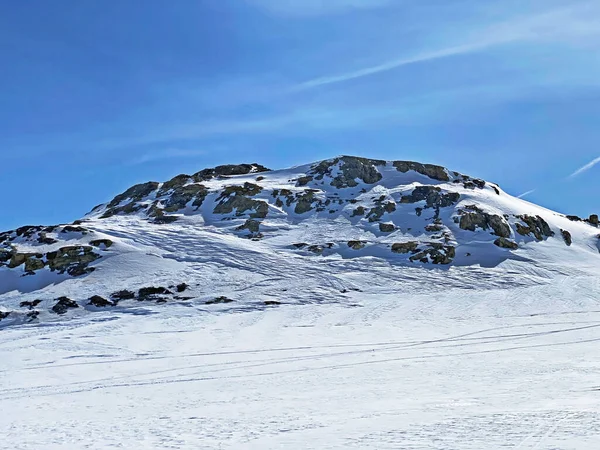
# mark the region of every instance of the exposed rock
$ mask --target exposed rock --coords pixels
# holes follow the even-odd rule
[[[396,204],[393,202],[388,202],[384,204],[379,203],[375,207],[371,209],[367,216],[370,222],[375,222],[380,220],[382,216],[386,213],[391,213],[396,211]]]
[[[599,217],[597,214],[593,214],[589,216],[588,222],[592,225],[598,227],[599,225]]]
[[[168,194],[172,190],[183,187],[185,185],[193,178],[185,174],[181,174],[176,176],[170,180],[162,184],[158,192],[158,196],[162,196]]]
[[[424,201],[426,202],[426,208],[435,208],[438,213],[440,208],[452,206],[458,202],[460,198],[460,194],[455,192],[442,192],[441,187],[425,185],[424,186],[416,186],[411,194],[402,196],[401,203],[416,203]]]
[[[299,187],[308,185],[308,184],[314,180],[314,177],[312,176],[306,176],[298,178],[296,185],[297,186]]]
[[[245,221],[245,223],[237,228],[238,231],[246,230],[250,231],[252,233],[258,233],[260,229],[260,222],[257,221],[253,219],[249,219]]]
[[[38,236],[37,242],[41,244],[50,245],[54,244],[58,242],[59,241],[55,239],[47,236],[46,232],[40,232]]]
[[[312,210],[313,208],[313,204],[316,200],[314,195],[316,191],[312,190],[307,190],[302,194],[296,196],[297,202],[295,209],[295,214],[303,214]]]
[[[107,307],[114,306],[117,304],[104,298],[100,296],[94,295],[96,296],[92,296],[89,300],[88,305],[92,305],[98,307]]]
[[[37,299],[36,300],[30,301],[22,301],[19,306],[22,307],[26,307],[30,310],[32,310],[39,305],[42,301],[43,300]]]
[[[113,241],[109,239],[96,239],[98,240],[93,240],[89,242],[89,246],[90,245],[97,248],[107,249],[111,247],[113,245]]]
[[[57,314],[62,315],[66,313],[70,309],[80,308],[76,302],[64,296],[57,299],[57,303],[52,307],[52,311]]]
[[[185,292],[189,287],[189,285],[185,283],[181,283],[176,286],[176,291],[179,293]]]
[[[125,300],[134,299],[136,294],[132,291],[126,290],[122,290],[112,293],[110,296],[111,299],[117,302],[121,300]]]
[[[461,211],[460,221],[459,225],[462,230],[474,231],[478,228],[485,230],[492,229],[494,234],[501,237],[508,238],[511,236],[511,230],[509,225],[502,216],[488,214],[477,207],[473,205],[465,207],[465,211]]]
[[[310,245],[307,250],[313,253],[318,254],[322,254],[324,250],[324,247],[320,245]]]
[[[365,213],[365,208],[362,206],[358,206],[353,212],[352,217],[361,216],[363,216]]]
[[[35,255],[37,256],[29,257],[25,262],[25,266],[24,268],[25,272],[34,272],[42,269],[46,266],[45,265],[44,261],[41,259],[42,255]]]
[[[566,215],[565,217],[570,220],[573,221],[582,221],[584,220],[580,217],[575,215]]]
[[[358,250],[362,249],[366,246],[366,242],[364,241],[354,240],[348,242],[348,247],[352,248],[354,250]]]
[[[206,187],[200,184],[192,184],[188,185],[182,186],[173,190],[166,201],[164,210],[167,212],[176,212],[186,207],[192,201],[192,206],[196,208],[196,210],[201,207],[208,193],[208,191]]]
[[[397,253],[403,254],[412,253],[416,253],[418,248],[419,243],[416,241],[410,241],[412,242],[400,243],[394,243],[392,246],[392,252]]]
[[[39,311],[35,310],[33,311],[29,311],[31,312],[27,313],[26,317],[29,319],[28,322],[32,322],[36,320],[38,317],[40,313]]]
[[[157,299],[157,296],[173,294],[169,290],[163,287],[145,287],[138,290],[138,300],[142,301],[146,300],[150,300]]]
[[[0,321],[6,318],[10,315],[10,312],[6,312],[0,311]]]
[[[379,228],[380,232],[389,233],[390,233],[396,230],[396,228],[394,224],[392,223],[379,223]]]
[[[456,255],[455,247],[436,243],[428,243],[427,246],[430,247],[420,251],[409,258],[409,260],[413,262],[418,261],[425,263],[430,262],[434,264],[448,265],[452,263],[453,259]]]
[[[296,244],[292,244],[295,248],[300,249],[301,249],[308,246],[310,244],[304,243],[294,243]]]
[[[236,193],[234,196],[222,198],[219,204],[215,207],[213,212],[216,214],[227,214],[231,213],[235,210],[238,217],[249,211],[255,211],[249,215],[252,218],[266,218],[268,211],[268,204],[263,201],[251,199],[242,194]]]
[[[423,164],[415,162],[409,161],[394,161],[393,164],[396,169],[401,172],[405,173],[411,170],[415,171],[430,178],[440,181],[446,182],[450,180],[447,170],[443,167],[435,165],[427,164]]]
[[[517,243],[505,237],[500,237],[494,241],[494,244],[499,247],[512,250],[517,250],[519,247]]]
[[[46,256],[50,270],[62,273],[66,272],[73,276],[81,276],[94,270],[90,268],[87,265],[101,257],[93,251],[93,247],[89,246],[67,246],[56,251],[47,253]]]
[[[149,182],[141,184],[135,185],[124,192],[118,195],[107,205],[107,209],[101,218],[107,218],[122,213],[129,214],[140,210],[141,206],[135,204],[135,202],[139,201],[150,195],[150,194],[158,189],[160,183],[154,182]],[[126,200],[131,200],[126,205],[118,206]]]
[[[435,223],[433,224],[429,224],[425,227],[425,231],[430,232],[441,232],[444,228],[444,226],[440,224]]]
[[[544,239],[544,237],[551,237],[555,235],[546,221],[539,216],[520,215],[522,216],[516,216],[523,221],[527,225],[524,225],[517,223],[516,226],[518,233],[524,236],[528,235],[533,234],[536,240],[540,241]]]
[[[257,163],[253,164],[223,165],[210,169],[205,169],[197,173],[192,176],[195,182],[203,181],[207,181],[215,177],[225,177],[239,175],[244,175],[252,173],[259,173],[271,171],[271,170]]]
[[[264,304],[267,306],[274,306],[281,305],[282,303],[278,301],[272,300],[267,300],[269,301],[264,301]]]
[[[224,296],[221,296],[211,300],[205,302],[206,305],[217,304],[222,304],[231,303],[235,301]]]
[[[357,187],[358,185],[356,178],[367,184],[374,184],[378,182],[383,178],[375,166],[386,165],[386,162],[381,160],[375,160],[364,158],[348,156],[344,156],[340,158],[340,173],[332,180],[331,185],[337,188]]]
[[[175,222],[180,218],[177,216],[173,216],[163,215],[155,218],[152,222],[152,223],[157,224],[170,224]]]
[[[572,236],[570,232],[566,230],[561,229],[561,233],[564,240],[567,246],[571,246],[572,244]]]

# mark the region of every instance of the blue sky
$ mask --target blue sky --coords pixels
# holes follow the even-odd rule
[[[258,162],[276,169],[344,154],[435,163],[498,183],[509,192],[558,211],[584,216],[600,209],[600,1],[582,0],[230,0],[109,0],[5,1],[0,10],[1,105],[0,112],[0,152],[3,162],[0,178],[4,192],[0,218],[1,230],[21,225],[72,221],[136,182],[163,180],[223,163]]]

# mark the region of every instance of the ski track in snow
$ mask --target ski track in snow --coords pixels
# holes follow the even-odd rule
[[[600,393],[596,390],[600,361],[595,357],[600,340],[600,313],[592,310],[555,314],[502,317],[482,314],[469,320],[448,316],[435,319],[406,317],[407,310],[424,307],[417,302],[380,302],[386,313],[373,315],[378,300],[372,298],[373,308],[345,308],[340,305],[290,306],[240,314],[194,315],[180,313],[122,317],[85,323],[67,322],[57,326],[28,326],[4,329],[0,336],[0,357],[4,364],[0,373],[0,408],[8,413],[0,417],[1,449],[108,449],[112,448],[247,449],[305,448],[324,449],[362,448],[385,449],[593,449],[600,440]]]

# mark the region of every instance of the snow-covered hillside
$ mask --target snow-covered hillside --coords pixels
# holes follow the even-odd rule
[[[600,441],[600,362],[597,349],[600,338],[600,262],[598,218],[567,217],[510,196],[497,185],[431,165],[344,157],[273,172],[257,164],[224,166],[174,178],[168,182],[137,185],[70,225],[24,227],[0,234],[0,433],[0,450],[151,449],[225,449],[240,450],[303,449],[594,450]]]
[[[151,182],[134,186],[71,225],[26,227],[0,234],[0,326],[32,322],[61,320],[91,314],[108,308],[117,312],[144,309],[164,309],[175,303],[208,311],[243,311],[289,304],[323,303],[360,304],[366,293],[395,293],[400,295],[442,292],[451,287],[463,289],[492,289],[534,286],[568,276],[597,276],[600,259],[597,215],[585,220],[564,216],[508,195],[497,185],[431,165],[400,161],[381,161],[345,156],[284,170],[271,171],[257,164],[222,166],[190,175],[180,175],[164,183]]]

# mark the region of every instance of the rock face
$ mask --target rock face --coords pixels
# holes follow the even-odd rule
[[[416,253],[418,250],[419,243],[416,241],[410,241],[412,242],[400,243],[394,243],[392,246],[392,252],[397,253],[403,254],[412,253]]]
[[[433,264],[440,264],[444,265],[451,264],[456,255],[456,251],[455,247],[436,243],[427,243],[425,249],[419,251],[408,259],[413,262],[418,261],[425,263],[431,262]]]
[[[476,206],[472,205],[466,207],[461,212],[459,225],[461,229],[475,232],[477,228],[485,230],[492,229],[495,235],[505,238],[509,238],[511,235],[511,231],[510,227],[503,217],[496,215],[492,215],[484,212]]]
[[[114,306],[117,304],[104,298],[100,296],[95,295],[90,298],[89,301],[88,305],[91,305],[97,307],[107,307]]]
[[[79,305],[74,301],[67,297],[61,297],[57,299],[57,303],[52,307],[52,311],[59,315],[62,315],[67,313],[69,309],[79,308]]]
[[[428,164],[423,164],[415,162],[409,161],[394,161],[393,165],[397,170],[401,172],[406,173],[411,170],[426,176],[435,180],[442,181],[446,182],[450,180],[448,172],[444,167]]]
[[[494,244],[499,247],[512,250],[517,250],[519,247],[517,243],[505,237],[500,237],[494,241]]]
[[[330,185],[340,189],[358,186],[360,181],[367,184],[374,184],[378,182],[382,179],[381,173],[377,170],[377,166],[382,166],[386,164],[386,161],[376,160],[350,156],[344,156],[331,160],[324,161],[312,167],[310,176],[315,180],[322,180],[326,176],[332,177]],[[339,165],[340,173],[334,177],[332,175],[334,167]]]
[[[357,240],[352,240],[354,241],[350,241],[347,243],[348,247],[349,247],[354,250],[359,250],[364,248],[366,244],[366,242]]]
[[[521,215],[517,217],[522,220],[525,224],[525,225],[518,223],[516,225],[518,233],[524,236],[530,235],[534,236],[536,240],[541,241],[545,238],[549,237],[553,237],[555,234],[551,229],[547,222],[543,218],[539,216]]]
[[[566,230],[561,229],[561,233],[564,240],[567,246],[571,246],[573,241],[572,240],[572,236],[570,232]]]

